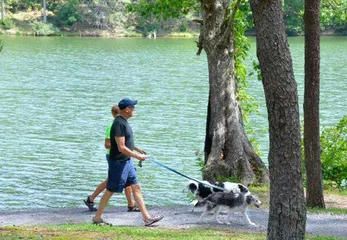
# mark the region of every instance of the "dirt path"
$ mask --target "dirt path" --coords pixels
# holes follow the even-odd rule
[[[164,219],[155,225],[158,227],[171,228],[194,228],[196,227],[222,229],[230,229],[243,231],[266,232],[268,216],[268,209],[257,209],[253,208],[249,209],[249,216],[252,221],[258,225],[256,227],[245,225],[240,215],[236,214],[232,221],[232,226],[216,223],[211,218],[207,218],[205,222],[199,222],[198,220],[201,213],[198,209],[192,213],[189,206],[177,206],[173,207],[150,207],[149,210],[152,214],[160,214],[164,215]],[[61,209],[42,209],[19,211],[0,212],[0,227],[7,226],[24,226],[47,225],[74,224],[79,223],[90,223],[94,213],[89,211],[84,208],[65,208]],[[306,228],[307,232],[313,235],[321,235],[343,237],[347,239],[347,216],[342,215],[320,214],[308,214],[308,219]],[[128,213],[124,207],[110,207],[105,210],[103,218],[114,225],[119,226],[143,226],[142,218],[140,213]]]

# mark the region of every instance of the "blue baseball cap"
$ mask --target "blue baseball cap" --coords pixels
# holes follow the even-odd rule
[[[126,108],[130,106],[133,106],[137,104],[139,102],[136,100],[132,100],[128,98],[123,98],[118,104],[118,106],[120,110],[124,110]]]

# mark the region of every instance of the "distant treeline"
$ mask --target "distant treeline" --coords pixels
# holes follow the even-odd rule
[[[39,31],[45,28],[52,31],[76,31],[89,28],[109,31],[119,35],[123,35],[140,34],[144,36],[148,36],[155,32],[159,35],[163,35],[175,32],[197,32],[199,27],[191,20],[199,18],[199,13],[193,9],[187,15],[174,19],[159,20],[149,17],[143,17],[140,13],[128,11],[128,4],[137,4],[140,0],[6,0],[1,0],[1,24],[2,29],[11,29],[21,24],[20,20],[27,21],[28,19],[18,17],[21,12],[40,12],[36,17],[29,19],[32,23],[31,26],[35,31]],[[347,0],[321,0],[321,29],[324,31],[329,31],[334,34],[341,34],[346,35],[347,31]],[[284,16],[287,28],[288,35],[301,35],[303,31],[304,0],[285,0],[283,3]],[[251,11],[248,9],[243,9],[243,11]],[[249,28],[249,33],[253,30]]]

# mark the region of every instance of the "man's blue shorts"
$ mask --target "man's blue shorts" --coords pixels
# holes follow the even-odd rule
[[[108,175],[107,190],[114,192],[121,193],[125,187],[133,185],[138,184],[138,181],[136,175],[136,169],[131,159],[129,159],[125,161],[108,160],[108,164],[109,166],[108,171]]]

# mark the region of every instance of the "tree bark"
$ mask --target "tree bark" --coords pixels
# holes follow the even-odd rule
[[[46,0],[43,0],[43,22],[46,23],[47,23],[47,13],[46,4]]]
[[[288,240],[297,239],[304,239],[305,235],[306,219],[306,209],[302,178],[300,128],[299,112],[297,86],[294,77],[292,62],[285,30],[283,18],[282,5],[280,0],[250,0],[256,31],[257,53],[260,64],[269,120],[269,133],[270,141],[269,160],[270,182],[270,207],[268,227],[268,239]]]
[[[260,158],[255,153],[253,148],[248,139],[244,129],[242,116],[237,96],[237,87],[234,72],[235,67],[234,58],[234,36],[232,30],[232,21],[230,11],[230,0],[201,0],[201,11],[203,20],[202,22],[199,43],[199,53],[203,48],[207,54],[209,77],[209,94],[205,144],[205,168],[202,175],[204,179],[213,181],[225,179],[231,176],[237,181],[247,184],[257,181],[263,183],[268,183],[268,172],[267,168]]]
[[[320,125],[319,120],[320,70],[320,0],[305,0],[305,12],[304,16],[305,30],[305,82],[304,105],[304,143],[305,163],[307,184],[306,185],[306,197],[308,206],[315,207],[325,208],[323,190],[322,169],[320,153]]]
[[[2,8],[1,13],[1,17],[2,23],[4,21],[5,17],[5,5],[4,0],[1,0],[1,10]]]

